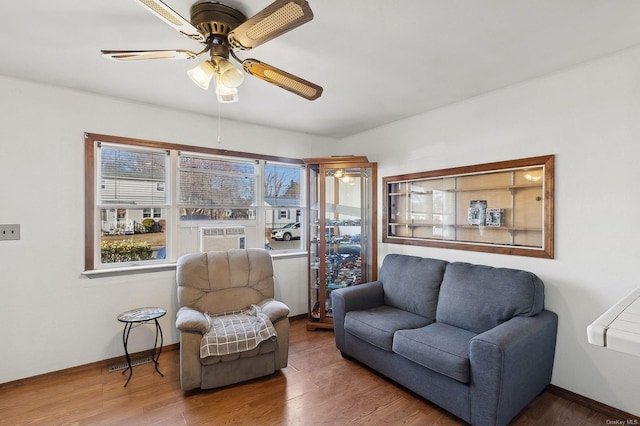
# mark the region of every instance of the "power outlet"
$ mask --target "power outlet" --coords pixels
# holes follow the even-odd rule
[[[20,224],[7,224],[1,225],[0,223],[0,241],[11,240],[20,240]]]

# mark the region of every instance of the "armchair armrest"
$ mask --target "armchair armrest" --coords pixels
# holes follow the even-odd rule
[[[176,315],[176,328],[184,332],[188,331],[193,332],[197,332],[204,335],[209,329],[210,325],[204,313],[189,307],[183,306],[178,311]]]
[[[557,314],[546,310],[533,317],[516,317],[471,339],[469,356],[471,367],[471,424],[485,424],[487,419],[496,419],[496,424],[507,424],[522,409],[547,387],[551,380],[555,351],[557,328]]]
[[[262,301],[258,304],[264,314],[268,316],[271,322],[275,324],[279,320],[287,317],[290,311],[288,306],[282,302],[270,298]]]
[[[335,290],[331,292],[331,296],[333,315],[334,331],[337,348],[343,352],[345,351],[344,322],[346,314],[350,311],[370,309],[384,304],[384,295],[382,282],[377,281],[367,283]]]

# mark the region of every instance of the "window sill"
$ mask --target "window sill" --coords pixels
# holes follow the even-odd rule
[[[159,264],[138,266],[133,266],[113,268],[84,271],[81,274],[90,279],[97,278],[135,274],[142,273],[159,272],[171,270],[175,270],[177,264],[173,263],[163,263]]]
[[[81,274],[86,277],[91,279],[98,278],[146,273],[159,272],[167,271],[176,269],[176,262],[172,263],[165,263],[150,265],[144,265],[120,267],[83,271]],[[307,257],[307,251],[296,251],[294,252],[288,252],[270,253],[273,260],[301,257]]]
[[[272,252],[270,253],[273,260],[283,259],[288,258],[303,257],[307,257],[308,253],[307,251],[302,251],[299,250],[295,251],[282,251]]]

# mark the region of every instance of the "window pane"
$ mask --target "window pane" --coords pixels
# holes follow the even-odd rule
[[[101,263],[105,264],[158,259],[164,259],[166,250],[166,223],[164,219],[145,218],[145,209],[112,208],[114,209],[101,209]],[[162,209],[157,209],[162,214],[166,212]]]
[[[274,250],[297,250],[302,249],[302,199],[300,189],[304,170],[298,166],[268,163],[264,167],[264,184],[265,216],[265,227],[267,248]]]
[[[208,157],[200,157],[188,155],[181,155],[179,166],[182,169],[194,169],[241,174],[255,174],[255,162],[249,162],[237,161]]]
[[[269,205],[274,207],[279,206],[284,206],[300,207],[301,203],[300,186],[303,169],[300,167],[266,163],[264,170],[264,186],[265,202]]]
[[[256,166],[254,162],[227,161],[214,158],[204,158],[189,156],[180,156],[179,187],[179,202],[185,208],[181,208],[181,216],[186,217],[207,219],[211,218],[226,219],[246,219],[252,216],[255,218],[256,194],[257,183]]]
[[[107,146],[100,148],[101,174],[100,204],[164,204],[166,200],[165,189],[167,154],[162,151],[138,151]]]

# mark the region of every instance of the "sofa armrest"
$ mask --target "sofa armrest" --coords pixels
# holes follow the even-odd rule
[[[495,424],[506,424],[550,384],[555,351],[557,328],[557,314],[546,310],[533,317],[515,317],[473,338],[470,343],[469,356],[471,367],[471,424],[487,424],[487,419],[495,419]]]
[[[258,305],[264,314],[268,316],[270,320],[274,324],[281,319],[287,317],[290,311],[289,307],[284,303],[271,298],[261,301]]]
[[[334,330],[336,345],[340,351],[345,351],[344,325],[345,315],[350,311],[370,309],[384,304],[384,295],[382,282],[377,281],[367,283],[335,290],[331,292]]]
[[[182,331],[198,332],[202,335],[208,331],[210,326],[208,321],[204,313],[189,307],[183,306],[178,311],[176,315],[176,328]]]

